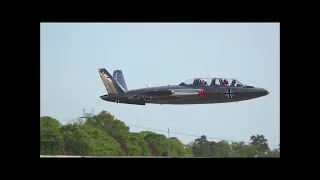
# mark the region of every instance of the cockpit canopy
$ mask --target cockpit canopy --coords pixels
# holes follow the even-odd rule
[[[180,85],[185,86],[220,86],[244,86],[242,83],[235,79],[231,78],[195,78],[193,79],[189,79],[181,83],[180,84]]]

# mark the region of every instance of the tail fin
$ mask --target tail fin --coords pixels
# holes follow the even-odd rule
[[[108,94],[115,95],[121,93],[123,93],[127,90],[124,90],[124,89],[109,73],[106,69],[102,68],[101,68],[97,70],[99,71],[98,72],[102,81],[103,81],[105,87],[108,93]]]
[[[123,88],[127,91],[128,91],[126,83],[122,70],[114,70],[113,75],[113,76]]]

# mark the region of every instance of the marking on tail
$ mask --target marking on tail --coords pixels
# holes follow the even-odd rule
[[[121,85],[114,79],[106,69],[102,68],[98,69],[98,72],[102,81],[103,81],[105,87],[108,93],[109,94],[116,95],[114,94],[124,93],[125,91]]]

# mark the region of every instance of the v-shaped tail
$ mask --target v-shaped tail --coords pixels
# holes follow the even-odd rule
[[[100,68],[99,70],[98,68],[98,72],[102,81],[103,81],[105,87],[109,95],[115,95],[121,93],[119,94],[126,92],[126,90],[119,84],[117,80],[115,80],[113,76],[111,76],[109,72],[105,69],[104,68]]]

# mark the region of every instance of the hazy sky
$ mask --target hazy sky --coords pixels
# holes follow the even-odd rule
[[[209,137],[241,141],[249,141],[251,134],[262,134],[268,139],[270,144],[278,144],[280,140],[280,90],[279,85],[280,73],[280,25],[276,23],[118,23],[46,23],[41,25],[41,116],[51,116],[64,123],[82,115],[82,109],[86,107],[87,111],[94,109],[95,113],[105,110],[111,113],[117,118],[129,125],[136,125],[150,128],[166,130],[170,126],[172,132],[199,135],[205,135]],[[177,84],[188,79],[196,77],[217,77],[236,78],[242,83],[265,88],[271,91],[269,95],[261,98],[235,103],[196,105],[151,105],[141,106],[111,103],[102,100],[98,97],[107,93],[97,72],[97,68],[105,68],[112,73],[114,69],[122,69],[129,89],[145,87],[144,83],[150,86]],[[170,136],[175,136],[185,143],[192,141],[196,137],[172,134]],[[141,131],[142,129],[130,126],[131,131]]]

